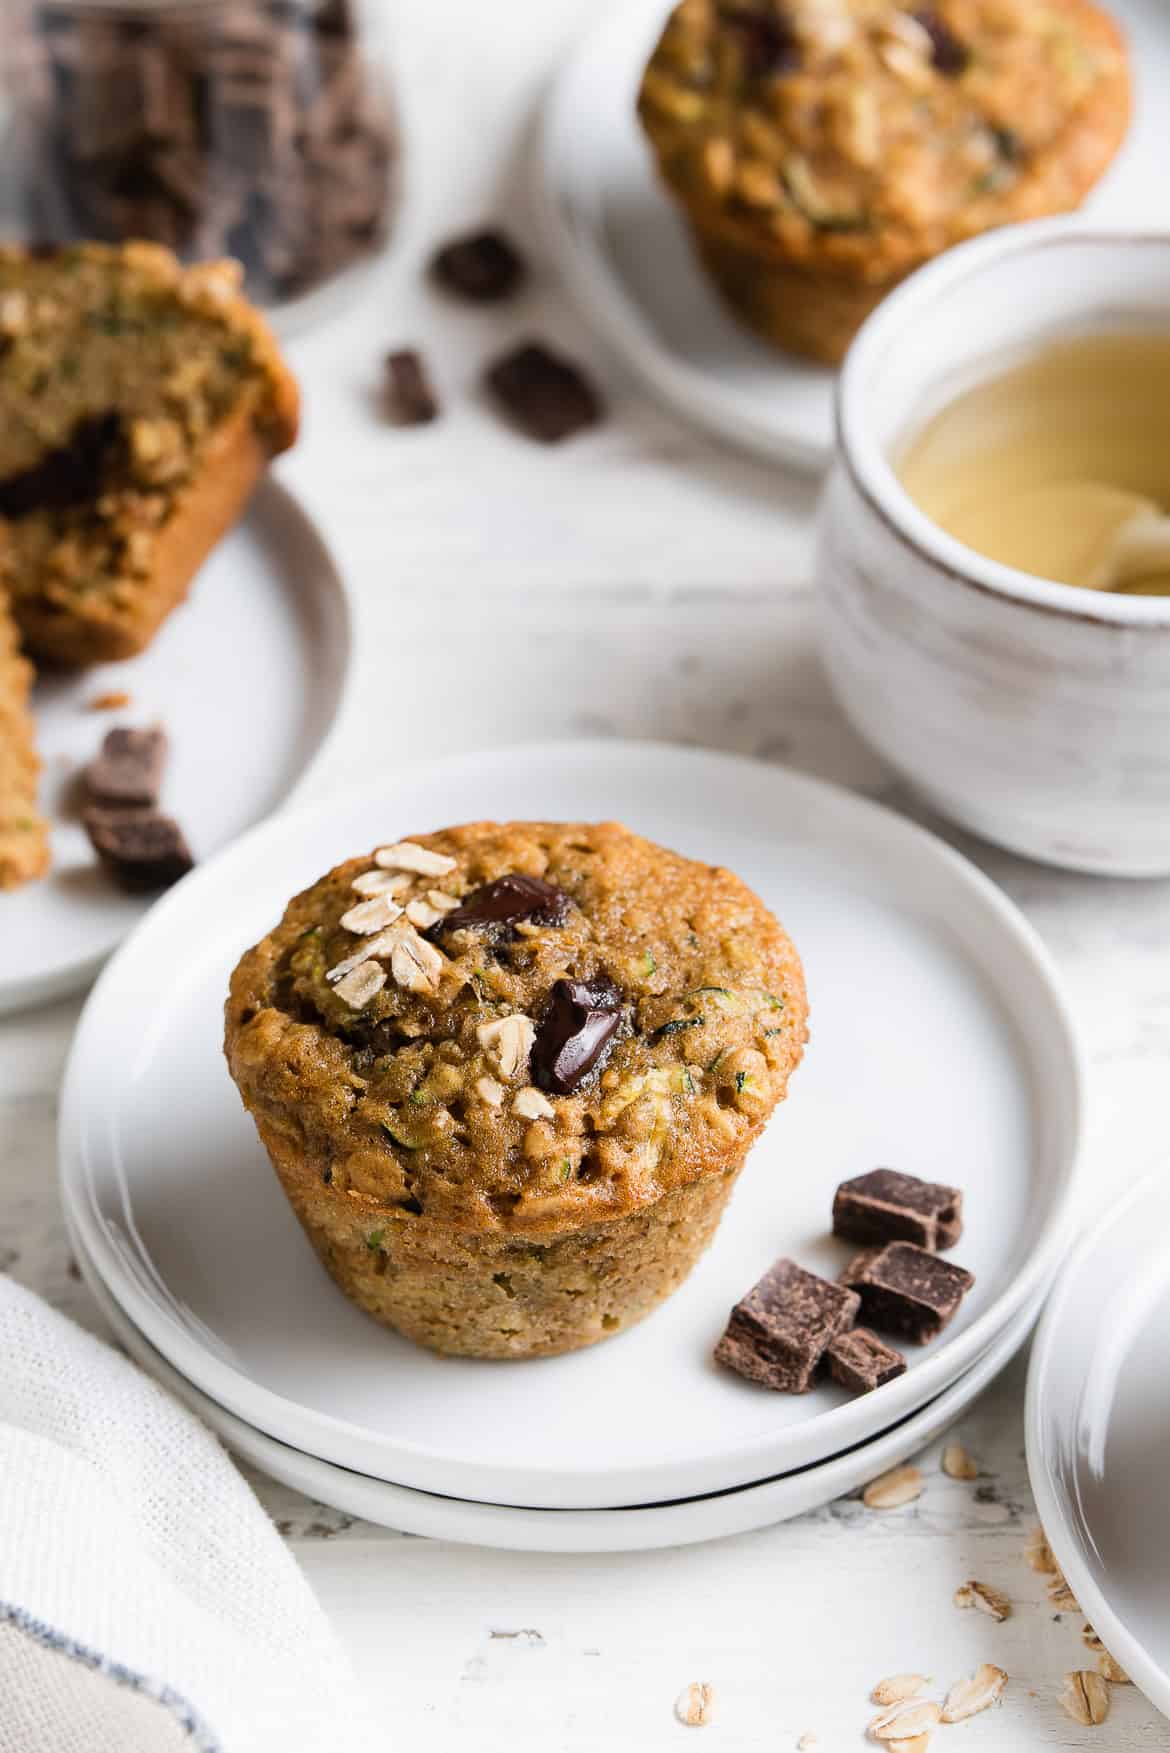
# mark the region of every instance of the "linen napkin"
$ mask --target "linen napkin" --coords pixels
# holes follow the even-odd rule
[[[306,1753],[366,1753],[374,1744],[346,1657],[291,1555],[212,1433],[134,1365],[8,1278],[0,1277],[0,1753]]]

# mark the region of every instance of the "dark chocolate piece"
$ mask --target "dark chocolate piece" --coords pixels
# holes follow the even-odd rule
[[[46,453],[40,462],[29,468],[0,480],[0,516],[16,520],[36,510],[67,509],[95,498],[120,448],[121,421],[115,412],[82,418],[74,428],[70,444]]]
[[[561,890],[539,878],[512,872],[475,890],[454,910],[445,915],[432,929],[432,934],[439,934],[451,929],[508,925],[525,920],[541,926],[557,927],[563,924],[568,915],[571,904],[568,896]]]
[[[762,12],[743,7],[721,13],[722,21],[733,29],[740,39],[743,49],[745,70],[750,78],[763,78],[798,68],[801,60],[799,40],[791,27],[774,12]]]
[[[956,78],[962,75],[970,62],[970,52],[937,12],[929,7],[914,12],[913,16],[926,32],[931,41],[932,61],[935,69],[946,77]]]
[[[485,303],[501,301],[511,295],[525,277],[526,269],[523,258],[507,236],[498,229],[489,228],[451,241],[436,253],[431,266],[432,275],[446,290],[473,302]]]
[[[130,892],[149,892],[172,886],[193,867],[194,861],[182,831],[174,820],[148,809],[110,810],[93,808],[84,812],[83,823],[94,849],[116,883]]]
[[[387,402],[391,415],[399,425],[414,425],[429,423],[438,416],[439,406],[423,359],[415,349],[401,349],[388,354],[385,362]]]
[[[530,1069],[534,1085],[546,1091],[564,1095],[577,1089],[589,1075],[601,1068],[625,1019],[620,992],[608,978],[603,975],[582,981],[559,979],[553,986],[537,1030],[530,1058]]]
[[[959,1241],[962,1231],[962,1193],[956,1188],[928,1182],[889,1168],[879,1168],[842,1183],[834,1196],[832,1226],[834,1235],[864,1244],[906,1240],[935,1253],[950,1248]]]
[[[841,1334],[830,1343],[825,1353],[830,1376],[850,1392],[858,1394],[868,1392],[905,1373],[907,1366],[904,1356],[867,1329],[859,1327]]]
[[[532,438],[545,443],[555,443],[600,421],[603,411],[601,400],[582,371],[573,363],[553,353],[539,343],[528,343],[509,353],[488,369],[485,381],[516,427]]]
[[[831,1342],[854,1323],[860,1300],[853,1291],[806,1271],[789,1259],[778,1260],[731,1312],[726,1329],[715,1350],[715,1359],[744,1377],[777,1391],[803,1393],[813,1385],[816,1369]]]
[[[862,1320],[875,1327],[901,1335],[913,1343],[922,1344],[937,1337],[953,1318],[966,1292],[975,1284],[972,1273],[911,1243],[897,1240],[878,1250],[868,1250],[851,1261],[841,1276],[841,1283],[860,1295]]]
[[[152,806],[158,801],[167,749],[166,734],[159,728],[141,730],[119,726],[109,731],[103,741],[100,753],[88,766],[85,777],[89,797],[98,805],[123,806]]]

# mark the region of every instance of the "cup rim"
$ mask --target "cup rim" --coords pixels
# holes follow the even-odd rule
[[[862,409],[863,384],[874,357],[911,324],[916,313],[994,261],[1071,243],[1114,248],[1121,243],[1170,251],[1170,231],[1101,226],[1089,228],[1082,221],[1062,218],[1020,222],[953,248],[909,277],[868,317],[851,346],[839,376],[835,398],[836,451],[858,489],[889,530],[955,583],[1077,620],[1124,626],[1170,627],[1170,597],[1144,597],[1093,591],[1031,574],[981,555],[941,529],[916,505],[899,480]]]

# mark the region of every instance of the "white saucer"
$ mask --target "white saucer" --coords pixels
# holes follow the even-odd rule
[[[225,538],[201,570],[189,601],[172,615],[146,653],[131,661],[39,679],[33,699],[43,765],[42,806],[53,822],[53,865],[48,877],[0,897],[0,1013],[81,989],[151,903],[119,893],[100,871],[79,821],[78,775],[112,725],[161,722],[171,742],[162,806],[180,821],[197,857],[205,858],[263,818],[291,793],[320,751],[338,710],[349,659],[350,635],[344,589],[321,537],[292,496],[271,481],[260,489],[242,523]],[[112,711],[90,711],[86,703],[115,690],[130,693],[131,705]]]
[[[942,1435],[1000,1372],[1027,1340],[1044,1295],[1020,1312],[983,1356],[941,1395],[891,1429],[855,1449],[813,1467],[725,1493],[659,1505],[601,1510],[544,1510],[486,1504],[416,1491],[335,1466],[269,1438],[210,1399],[174,1370],[135,1327],[107,1290],[74,1230],[70,1234],[81,1271],[108,1322],[133,1359],[215,1430],[231,1449],[280,1482],[345,1513],[410,1534],[502,1549],[575,1554],[660,1549],[744,1533],[804,1514],[861,1487],[886,1470],[904,1462]]]
[[[1084,1613],[1109,1651],[1162,1714],[1170,1716],[1170,1602],[1165,1585],[1170,1569],[1170,1520],[1166,1512],[1166,1476],[1170,1447],[1170,1180],[1163,1168],[1131,1190],[1103,1221],[1091,1227],[1062,1271],[1040,1327],[1029,1371],[1026,1423],[1027,1455],[1031,1483],[1046,1535]]]
[[[690,422],[767,458],[808,470],[822,469],[831,451],[835,372],[787,357],[754,338],[729,316],[695,259],[682,221],[659,183],[633,107],[642,71],[670,7],[667,0],[618,0],[566,61],[549,93],[535,165],[536,197],[549,247],[585,318],[663,402]],[[1170,85],[1170,16],[1161,0],[1114,0],[1111,9],[1127,27],[1137,90],[1135,117],[1126,146],[1083,210],[1095,224],[1151,224],[1164,212],[1165,167],[1170,145],[1163,94]]]
[[[601,1508],[720,1491],[835,1455],[925,1404],[959,1376],[1033,1299],[1062,1252],[1081,1125],[1076,1044],[1045,952],[1018,913],[991,883],[941,842],[874,803],[773,766],[675,746],[602,741],[480,753],[419,765],[354,795],[269,822],[192,875],[154,909],[103,976],[81,1019],[66,1077],[60,1135],[63,1198],[104,1280],[138,1327],[187,1378],[247,1422],[297,1449],[393,1482],[478,1500],[548,1508]],[[511,1364],[439,1359],[369,1322],[328,1281],[299,1231],[223,1067],[221,1005],[234,960],[278,918],[286,898],[352,850],[425,828],[488,816],[627,821],[669,846],[737,868],[788,924],[805,960],[812,1003],[812,1043],[789,1098],[757,1147],[713,1248],[683,1288],[645,1324],[575,1356]],[[966,1187],[968,1224],[958,1256],[979,1279],[945,1338],[915,1353],[908,1374],[857,1402],[829,1384],[802,1398],[769,1394],[712,1365],[711,1352],[730,1306],[781,1252],[833,1275],[849,1253],[827,1235],[834,1186],[879,1161]]]

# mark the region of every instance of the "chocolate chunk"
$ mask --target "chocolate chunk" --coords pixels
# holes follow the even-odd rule
[[[429,423],[438,416],[439,406],[421,355],[413,349],[402,349],[388,354],[385,362],[387,402],[392,416],[399,425],[414,425]]]
[[[16,520],[38,509],[65,509],[94,499],[120,447],[120,420],[115,413],[82,418],[77,424],[68,445],[46,453],[40,462],[29,468],[0,480],[0,516]]]
[[[808,1392],[823,1354],[834,1339],[853,1324],[860,1301],[853,1291],[806,1271],[789,1259],[778,1260],[731,1312],[726,1329],[715,1350],[715,1359],[748,1379],[778,1391],[799,1393]]]
[[[907,1366],[904,1356],[867,1329],[859,1327],[840,1335],[831,1342],[825,1354],[829,1372],[833,1379],[852,1393],[868,1392],[905,1373]]]
[[[613,1045],[624,1020],[621,993],[605,975],[588,980],[559,980],[553,985],[537,1030],[530,1058],[530,1071],[534,1085],[546,1091],[563,1095],[578,1089],[587,1077],[600,1069]]]
[[[934,1253],[956,1245],[962,1233],[962,1194],[958,1189],[933,1183],[885,1167],[841,1183],[833,1201],[832,1232],[842,1238],[865,1244],[906,1240]]]
[[[800,65],[800,44],[791,27],[773,11],[755,11],[745,7],[722,12],[722,20],[735,31],[742,44],[745,70],[750,78],[764,78],[795,69]]]
[[[960,77],[970,62],[970,52],[936,11],[927,7],[916,12],[912,15],[930,37],[932,52],[932,62],[937,71],[947,77]]]
[[[175,821],[151,810],[111,810],[92,808],[84,812],[83,823],[94,849],[116,883],[130,892],[148,892],[172,886],[193,867],[194,861],[181,830]]]
[[[519,873],[511,873],[477,888],[455,909],[443,917],[431,930],[434,935],[450,929],[507,925],[523,920],[542,926],[557,927],[565,922],[571,907],[569,897],[561,890],[539,878]]]
[[[841,1283],[860,1295],[862,1319],[880,1329],[898,1334],[920,1345],[938,1336],[953,1318],[965,1294],[975,1283],[972,1273],[909,1242],[899,1241],[857,1256],[841,1275]]]
[[[524,279],[526,272],[524,260],[506,235],[497,229],[484,230],[453,240],[438,251],[432,261],[431,270],[435,279],[449,291],[470,301],[484,303],[501,301],[510,295]]]
[[[124,806],[133,805],[149,806],[157,803],[167,751],[167,738],[160,728],[142,730],[120,727],[108,731],[99,754],[86,769],[86,786],[91,799],[100,805]]]
[[[486,372],[486,383],[516,426],[527,435],[542,442],[553,444],[600,421],[603,411],[602,401],[579,368],[537,343],[527,343],[500,359]]]

